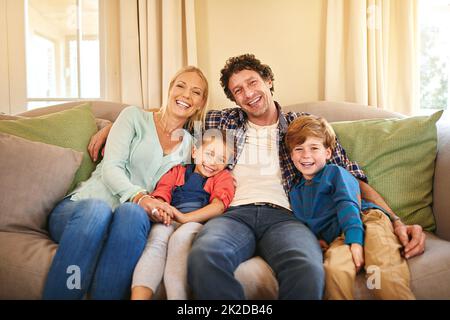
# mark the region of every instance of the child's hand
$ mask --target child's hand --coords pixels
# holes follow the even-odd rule
[[[355,265],[356,269],[356,273],[358,273],[363,266],[364,264],[364,252],[363,248],[360,244],[354,243],[353,242],[350,246],[350,248],[352,255],[353,261]]]
[[[323,253],[324,252],[327,250],[328,250],[329,246],[327,242],[324,240],[320,239],[319,242],[319,244]]]
[[[177,209],[174,207],[172,207],[173,219],[178,222],[182,224],[186,223],[187,222],[185,214],[181,212]]]

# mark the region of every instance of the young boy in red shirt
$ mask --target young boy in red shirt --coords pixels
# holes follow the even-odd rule
[[[146,247],[134,271],[131,299],[151,299],[162,279],[166,262],[167,250],[169,239],[173,233],[180,225],[192,223],[191,228],[198,230],[202,223],[222,214],[229,206],[234,196],[235,188],[231,172],[225,168],[232,155],[231,147],[227,146],[225,133],[218,131],[216,135],[211,135],[210,139],[204,138],[200,146],[192,151],[193,164],[175,166],[161,178],[153,192],[148,196],[153,197],[170,204],[172,210],[171,215],[167,212],[156,212],[152,214],[164,216],[164,223],[154,224],[151,230]],[[178,257],[177,269],[187,269],[187,251],[185,257]],[[185,275],[182,271],[178,279],[173,279],[174,285],[181,286],[186,282]],[[173,289],[179,292],[187,289]]]

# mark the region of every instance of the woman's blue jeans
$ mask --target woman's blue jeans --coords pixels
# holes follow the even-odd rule
[[[129,299],[133,271],[138,260],[145,247],[151,223],[144,209],[134,203],[125,203],[121,205],[113,212],[108,204],[101,200],[91,199],[76,201],[65,199],[58,204],[49,216],[49,230],[52,239],[59,244],[47,277],[43,295],[43,299],[82,299],[87,293],[90,299]]]

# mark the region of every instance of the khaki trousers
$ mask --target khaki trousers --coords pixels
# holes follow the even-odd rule
[[[363,212],[362,217],[363,224],[365,225],[365,239],[364,252],[366,277],[368,287],[377,299],[415,299],[410,287],[410,272],[406,261],[400,254],[401,245],[393,231],[393,227],[391,222],[387,216],[380,210],[373,209]],[[324,266],[326,275],[325,296],[326,299],[354,299],[354,283],[356,275],[356,269],[352,257],[349,245],[344,244],[344,237],[340,236],[332,242],[329,248],[324,255]]]

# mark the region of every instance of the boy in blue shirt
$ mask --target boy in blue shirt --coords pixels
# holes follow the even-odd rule
[[[326,274],[325,297],[329,299],[354,299],[353,290],[356,273],[366,264],[365,269],[372,265],[379,268],[379,288],[375,287],[374,294],[381,299],[415,299],[410,287],[410,276],[407,263],[400,253],[401,245],[394,233],[390,220],[380,207],[361,199],[358,181],[344,168],[328,163],[336,143],[336,136],[331,126],[322,118],[311,116],[302,116],[291,123],[285,137],[286,144],[294,164],[301,174],[289,193],[292,210],[297,218],[307,225],[318,238],[324,253],[324,266]]]

